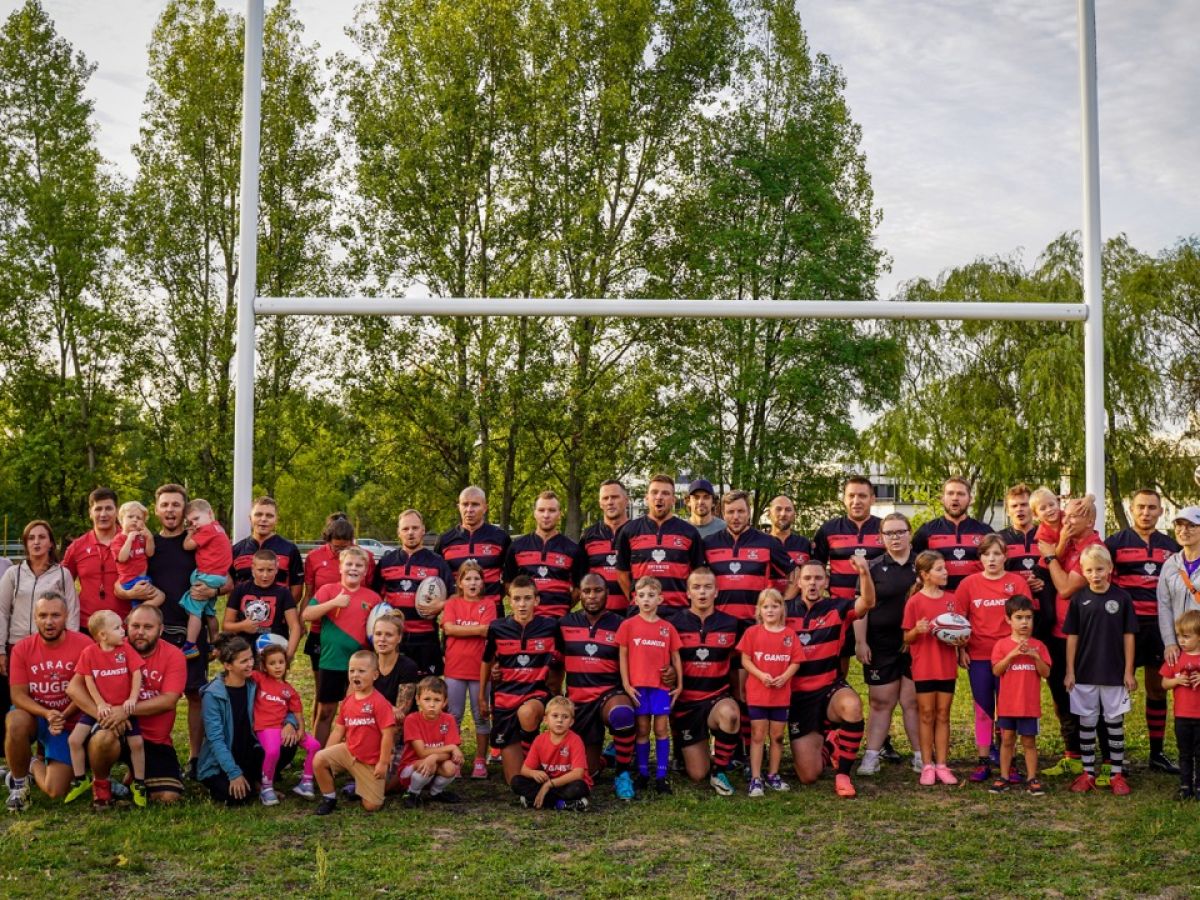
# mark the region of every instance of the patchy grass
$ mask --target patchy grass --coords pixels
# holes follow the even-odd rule
[[[612,799],[610,779],[599,780],[595,810],[586,814],[533,813],[514,806],[499,781],[461,783],[462,806],[409,811],[392,802],[374,816],[344,803],[331,818],[316,819],[309,804],[289,794],[279,807],[224,811],[208,802],[201,786],[189,785],[188,803],[175,807],[94,812],[85,806],[64,807],[38,795],[27,814],[0,819],[0,896],[90,896],[348,896],[379,895],[568,897],[845,895],[866,897],[1031,895],[1085,897],[1131,896],[1190,897],[1200,891],[1195,849],[1200,843],[1200,807],[1174,804],[1175,780],[1134,767],[1131,798],[1069,795],[1063,783],[1051,782],[1047,797],[991,796],[978,784],[921,789],[907,766],[887,766],[877,779],[856,778],[859,799],[839,801],[828,777],[814,786],[752,801],[742,795],[724,799],[675,779],[676,796],[621,805]],[[969,690],[963,677],[955,706],[955,756],[965,770],[973,755]],[[1146,757],[1141,706],[1128,719],[1134,763]],[[1056,733],[1041,738],[1046,757],[1058,753]]]

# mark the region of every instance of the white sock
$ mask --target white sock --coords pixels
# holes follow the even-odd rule
[[[880,751],[868,749],[864,751],[862,762],[871,762],[877,760],[880,755]]]

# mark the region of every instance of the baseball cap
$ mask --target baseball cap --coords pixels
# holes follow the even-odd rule
[[[1182,509],[1174,516],[1174,521],[1178,521],[1182,520],[1187,521],[1194,525],[1200,525],[1200,506],[1190,506]]]
[[[697,492],[705,492],[715,496],[715,492],[712,484],[708,480],[701,478],[692,481],[689,485],[687,495],[690,496]]]

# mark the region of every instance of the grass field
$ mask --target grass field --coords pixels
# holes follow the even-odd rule
[[[734,779],[740,795],[720,799],[706,786],[692,788],[675,776],[675,796],[623,805],[612,799],[610,778],[598,782],[595,809],[584,814],[525,811],[515,806],[498,779],[455,786],[466,800],[461,806],[406,810],[393,801],[374,816],[343,803],[331,818],[314,818],[311,805],[289,794],[279,807],[225,811],[209,803],[201,787],[189,784],[188,803],[171,808],[94,812],[85,805],[63,807],[38,794],[28,812],[0,819],[0,897],[94,896],[364,896],[671,897],[863,896],[1136,896],[1189,897],[1200,894],[1200,806],[1174,802],[1175,778],[1145,773],[1145,726],[1139,704],[1129,718],[1133,796],[1069,795],[1064,783],[1051,780],[1046,797],[991,796],[978,784],[921,789],[907,766],[886,766],[880,777],[855,779],[861,796],[849,802],[834,797],[831,778],[787,794],[748,800],[741,777]],[[969,690],[963,676],[955,703],[954,756],[963,777],[972,758]],[[1050,717],[1040,746],[1049,759],[1058,755],[1056,730]]]

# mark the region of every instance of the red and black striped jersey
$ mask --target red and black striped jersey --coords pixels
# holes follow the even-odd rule
[[[1165,533],[1154,531],[1147,542],[1133,529],[1128,528],[1109,536],[1104,542],[1113,559],[1114,567],[1113,583],[1122,588],[1132,597],[1135,614],[1139,617],[1158,618],[1157,586],[1163,563],[1180,549],[1179,545]]]
[[[832,597],[853,600],[857,594],[859,577],[850,560],[852,556],[859,555],[870,561],[884,552],[880,530],[881,518],[871,515],[860,525],[846,516],[837,517],[824,523],[817,532],[813,545],[813,557],[829,564],[829,591]]]
[[[677,516],[673,515],[660,525],[647,516],[629,520],[618,535],[617,570],[630,573],[633,589],[640,577],[653,576],[663,584],[663,599],[660,614],[667,618],[688,605],[686,594],[686,580],[692,570],[704,564],[703,546],[699,533],[693,525]]]
[[[493,620],[489,625],[483,656],[484,663],[494,663],[491,678],[493,693],[493,706],[500,710],[513,710],[529,699],[536,698],[543,699],[549,696],[547,681],[551,663],[559,649],[559,632],[557,623],[550,619],[536,616],[524,627],[511,616]]]
[[[253,581],[252,569],[253,555],[260,549],[270,550],[276,554],[278,569],[275,582],[280,585],[289,587],[304,584],[304,562],[302,554],[296,545],[278,534],[272,534],[261,544],[251,536],[243,539],[233,545],[233,562],[230,573],[235,584]]]
[[[612,691],[621,687],[619,660],[619,646],[616,640],[617,632],[625,616],[605,610],[593,624],[584,611],[580,610],[562,617],[558,622],[564,660],[567,697],[575,703],[589,703],[599,700]]]
[[[485,586],[484,595],[495,599],[498,617],[503,617],[503,593],[502,572],[504,559],[511,542],[510,536],[502,529],[490,523],[485,523],[473,532],[458,524],[439,535],[434,549],[448,564],[452,573],[456,573],[460,565],[469,559],[478,563],[483,570]]]
[[[604,577],[608,590],[607,609],[624,614],[629,609],[629,602],[621,588],[617,573],[617,538],[620,528],[615,531],[602,521],[591,526],[582,534],[580,543],[587,558],[587,571]]]
[[[806,536],[791,532],[781,542],[785,551],[793,563],[793,567],[798,567],[812,558],[813,552],[812,544]],[[788,576],[777,576],[772,581],[772,587],[784,594],[788,585]]]
[[[918,553],[928,550],[938,551],[944,558],[949,576],[945,591],[954,592],[965,576],[982,571],[982,565],[979,561],[978,546],[984,536],[993,532],[990,526],[968,516],[956,523],[943,515],[924,524],[915,533],[913,543],[914,550]]]
[[[683,686],[677,703],[686,704],[702,702],[730,694],[730,666],[742,628],[737,619],[716,609],[703,619],[689,609],[680,612],[673,621],[681,641],[680,653],[683,672]]]
[[[1041,564],[1041,556],[1036,539],[1038,527],[1034,523],[1026,533],[1015,527],[1006,528],[999,533],[1005,541],[1007,557],[1005,567],[1007,571],[1024,574],[1041,580],[1044,584],[1041,594],[1034,597],[1039,609],[1048,612],[1052,608],[1054,595],[1053,583],[1049,573]]]
[[[504,559],[503,578],[506,584],[521,574],[531,577],[537,586],[539,600],[535,615],[556,619],[568,614],[573,603],[572,589],[585,572],[586,560],[579,545],[561,532],[544,541],[536,532],[517,537],[512,542]]]
[[[754,623],[758,594],[772,585],[773,578],[790,574],[794,565],[781,544],[777,539],[757,529],[749,528],[735,537],[726,528],[704,539],[705,564],[714,572],[718,594],[716,600],[717,608],[744,623]]]
[[[788,602],[786,626],[796,632],[802,647],[803,659],[792,682],[793,692],[810,692],[824,689],[836,681],[840,672],[840,654],[846,634],[855,618],[855,600],[828,596],[817,601],[810,607],[799,597]]]
[[[407,635],[428,635],[436,633],[435,620],[422,618],[417,612],[415,606],[415,595],[418,587],[425,578],[435,576],[442,580],[450,597],[454,592],[453,576],[447,563],[432,551],[422,547],[411,554],[401,548],[388,551],[381,558],[376,566],[371,586],[387,604],[400,611],[405,621],[405,631]]]

